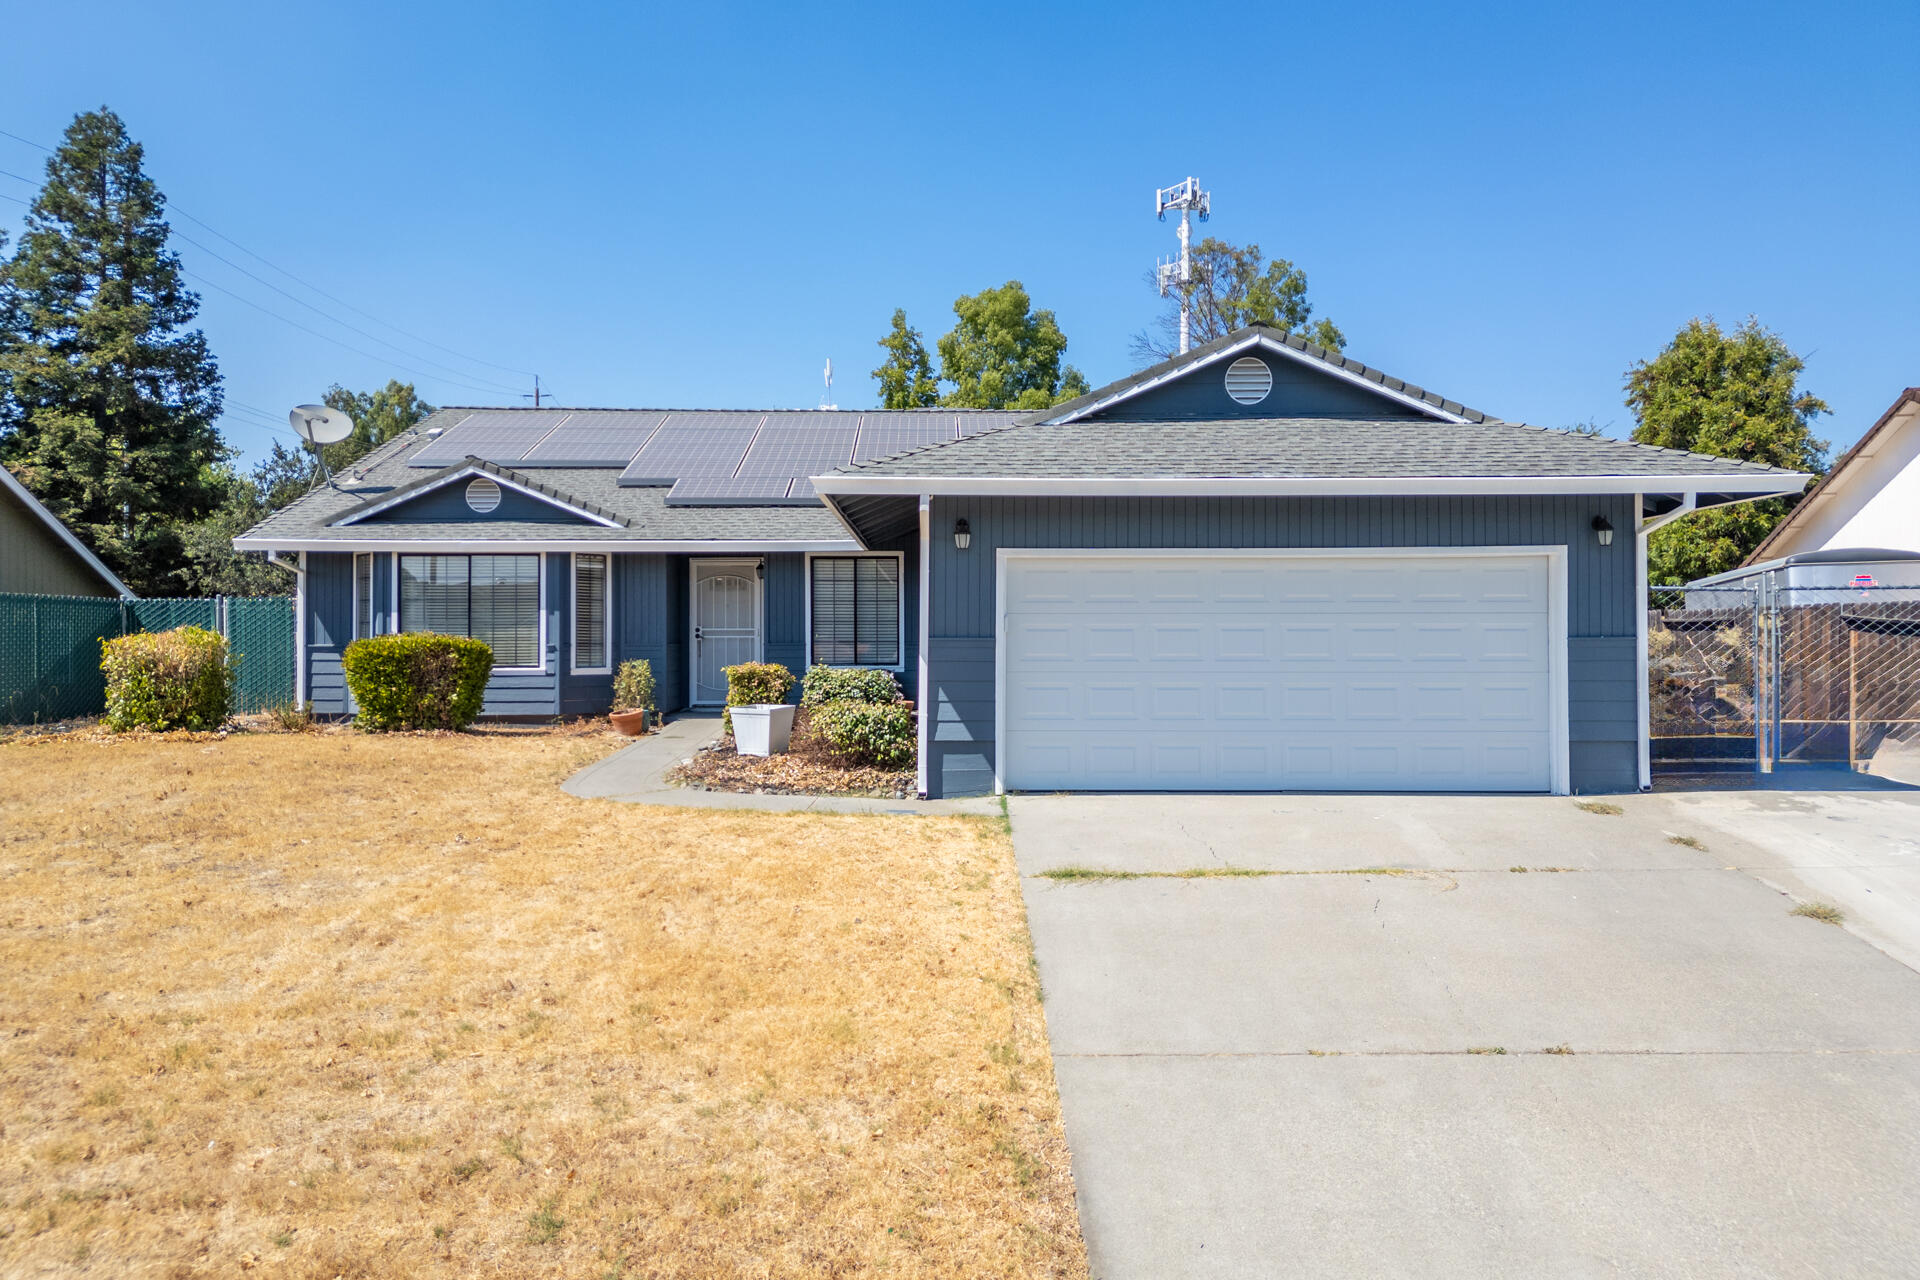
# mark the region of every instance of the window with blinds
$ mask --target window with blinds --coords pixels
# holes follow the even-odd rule
[[[371,553],[359,553],[354,556],[354,568],[355,614],[354,623],[355,639],[364,639],[373,636],[374,607],[373,594],[373,557]]]
[[[537,555],[404,555],[400,557],[400,631],[467,635],[487,642],[493,651],[495,668],[541,668],[539,570]]]
[[[573,667],[574,671],[603,671],[609,669],[607,645],[608,595],[608,557],[601,554],[578,554],[573,557],[574,577],[574,601],[573,622],[574,646]]]
[[[895,667],[900,666],[901,561],[893,556],[817,557],[811,561],[811,662],[827,665]]]

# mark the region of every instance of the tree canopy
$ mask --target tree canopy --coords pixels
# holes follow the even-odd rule
[[[199,299],[182,284],[179,258],[169,250],[164,198],[143,168],[143,152],[116,115],[106,108],[76,116],[46,168],[46,182],[31,205],[17,250],[0,268],[0,380],[0,453],[31,491],[136,591],[154,594],[175,590],[184,554],[178,526],[210,514],[224,497],[217,470],[228,455],[214,424],[222,406],[220,376],[202,333],[189,327],[198,313]]]
[[[342,467],[410,429],[434,412],[434,407],[420,399],[413,384],[391,379],[383,388],[368,392],[353,392],[337,384],[330,387],[324,397],[324,404],[347,414],[355,422],[353,433],[345,440],[322,448],[329,467]]]
[[[887,353],[885,360],[872,374],[880,386],[881,406],[888,409],[907,409],[935,406],[939,401],[939,388],[922,335],[908,325],[904,309],[895,308],[890,330],[878,343]]]
[[[1637,362],[1625,375],[1626,403],[1638,423],[1631,437],[1637,442],[1815,473],[1826,469],[1826,442],[1812,435],[1813,419],[1831,410],[1824,401],[1798,387],[1805,362],[1753,316],[1729,334],[1710,318],[1690,320],[1652,360]],[[1681,519],[1652,535],[1649,548],[1649,577],[1655,584],[1677,584],[1737,567],[1799,500],[1794,497],[1709,509]]]
[[[1313,308],[1307,299],[1306,273],[1285,259],[1266,259],[1257,243],[1242,247],[1208,236],[1191,247],[1192,279],[1168,293],[1163,311],[1151,329],[1134,336],[1132,354],[1142,366],[1178,355],[1179,314],[1183,295],[1190,303],[1190,336],[1194,346],[1211,341],[1253,323],[1266,324],[1287,333],[1294,333],[1329,350],[1343,351],[1347,338],[1329,319],[1313,319]]]

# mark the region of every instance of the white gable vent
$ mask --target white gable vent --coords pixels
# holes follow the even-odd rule
[[[1243,357],[1232,362],[1225,373],[1225,388],[1230,397],[1239,404],[1254,405],[1264,400],[1271,391],[1273,379],[1271,369],[1263,360],[1253,357]]]
[[[501,491],[499,486],[494,480],[484,477],[475,477],[465,489],[465,500],[471,510],[479,514],[489,514],[499,507],[501,499]]]

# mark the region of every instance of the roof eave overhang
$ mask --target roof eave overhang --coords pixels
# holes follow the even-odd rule
[[[399,536],[348,536],[321,538],[305,535],[246,534],[232,540],[235,550],[269,552],[394,552],[442,554],[478,553],[493,554],[560,552],[686,554],[766,554],[845,551],[861,549],[854,539],[811,539],[801,540],[729,539],[724,540],[611,538],[585,539],[488,539],[482,538],[428,539]]]
[[[369,500],[329,520],[329,527],[349,526],[369,520],[383,513],[417,500],[466,479],[483,476],[533,500],[577,516],[584,521],[607,528],[623,528],[628,523],[610,512],[540,485],[507,469],[476,458],[470,459]]]
[[[1080,477],[1076,478],[873,476],[835,474],[810,478],[822,496],[900,495],[983,496],[1276,496],[1513,495],[1695,493],[1738,495],[1744,499],[1798,494],[1810,477],[1800,473],[1733,474],[1517,477],[1405,476],[1385,477]]]
[[[1111,394],[1062,414],[1034,417],[1030,422],[1051,425],[1063,424],[1090,416],[1210,365],[1236,356],[1257,347],[1351,384],[1440,421],[1464,424],[1473,420],[1468,417],[1453,413],[1423,398],[1407,394],[1374,380],[1297,350],[1269,335],[1256,332],[1196,359],[1176,363],[1161,374],[1115,391]]]

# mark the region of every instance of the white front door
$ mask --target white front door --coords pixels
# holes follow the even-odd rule
[[[1557,563],[1549,555],[1395,553],[1011,555],[1004,566],[1003,783],[1008,789],[1542,791],[1554,788],[1562,713],[1557,707]]]
[[[759,660],[761,644],[760,623],[760,584],[755,561],[692,561],[692,594],[693,652],[691,701],[696,705],[724,704],[727,694],[726,667]]]

